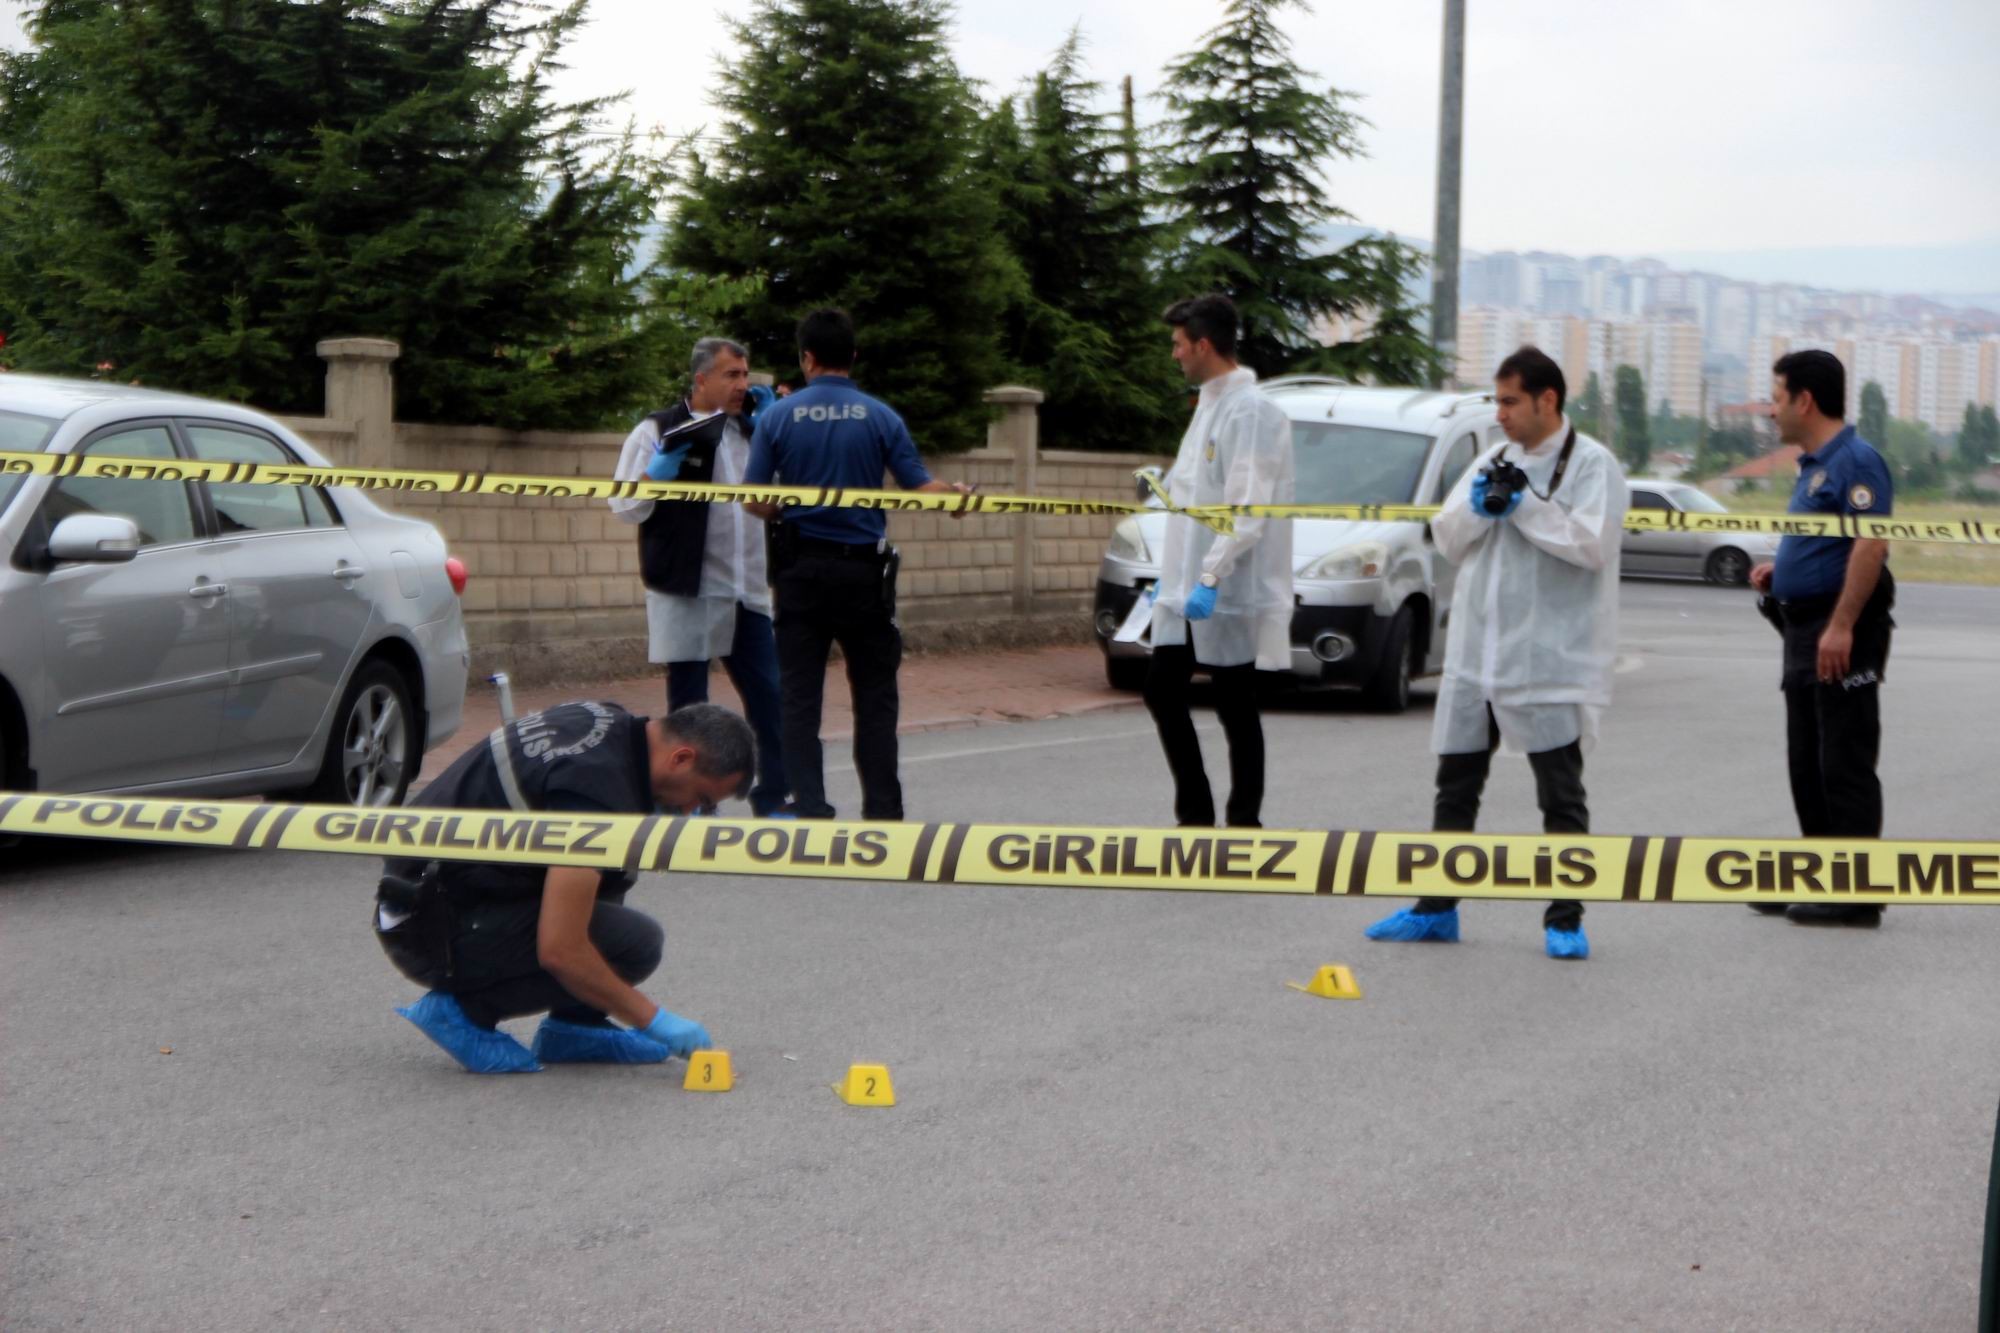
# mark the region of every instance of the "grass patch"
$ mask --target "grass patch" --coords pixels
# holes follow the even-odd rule
[[[2000,585],[2000,546],[1955,545],[1920,542],[1892,542],[1888,565],[1899,581],[1965,584],[1991,586]],[[1896,503],[1894,516],[1922,520],[1977,520],[1992,527],[2000,523],[2000,506],[1940,500]],[[1790,494],[1757,493],[1724,497],[1722,502],[1736,513],[1778,515],[1785,513]]]

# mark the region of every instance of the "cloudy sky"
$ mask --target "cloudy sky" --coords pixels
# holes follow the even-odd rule
[[[1463,243],[1467,246],[1698,257],[1747,276],[1930,290],[2000,292],[2000,2],[1980,0],[1469,0]],[[1286,19],[1300,61],[1325,81],[1363,96],[1369,157],[1332,168],[1333,196],[1365,223],[1420,238],[1432,232],[1441,5],[1438,0],[1321,0]],[[958,0],[953,46],[963,69],[993,92],[1014,90],[1040,67],[1081,11],[1092,73],[1108,85],[1131,73],[1143,98],[1156,89],[1164,62],[1194,45],[1221,14],[1218,0]],[[626,87],[639,124],[680,133],[718,124],[707,98],[720,57],[736,55],[749,4],[689,0],[593,0],[590,24],[571,46],[560,90],[576,95]],[[17,42],[21,0],[0,0],[0,39]]]

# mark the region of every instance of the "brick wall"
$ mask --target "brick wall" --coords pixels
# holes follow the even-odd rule
[[[524,681],[645,671],[645,618],[634,528],[617,520],[602,501],[377,493],[379,503],[436,524],[471,574],[464,601],[476,676],[502,669]],[[1096,568],[1114,517],[974,516],[898,513],[889,515],[890,538],[904,554],[898,589],[900,617],[912,648],[1011,644],[1086,636]],[[342,464],[607,478],[614,470],[623,434],[506,431],[490,428],[286,418],[285,423]],[[1134,456],[1039,449],[1033,391],[1001,389],[989,395],[997,414],[986,449],[926,460],[941,477],[978,483],[984,491],[1117,500],[1131,498]],[[329,355],[329,400],[342,362]]]

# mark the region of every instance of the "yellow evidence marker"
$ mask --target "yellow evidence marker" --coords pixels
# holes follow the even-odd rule
[[[694,1052],[689,1058],[684,1085],[685,1090],[701,1092],[725,1092],[733,1089],[733,1074],[730,1055],[727,1050],[703,1050]]]
[[[1304,985],[1290,982],[1286,983],[1290,988],[1323,998],[1344,999],[1358,999],[1362,997],[1362,993],[1352,974],[1351,969],[1343,965],[1325,965],[1320,968],[1311,982]]]
[[[885,1065],[856,1064],[851,1066],[843,1082],[832,1087],[846,1104],[857,1106],[894,1106],[895,1100],[890,1075]]]

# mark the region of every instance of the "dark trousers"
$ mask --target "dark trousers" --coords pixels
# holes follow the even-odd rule
[[[832,818],[836,812],[826,799],[820,731],[826,667],[832,644],[839,644],[844,658],[854,717],[853,758],[863,791],[862,819],[901,820],[904,812],[898,769],[899,670],[903,643],[894,616],[892,577],[881,560],[805,554],[779,573],[776,582],[776,644],[782,699],[782,742],[797,812],[804,818]]]
[[[458,910],[451,935],[454,976],[445,978],[443,964],[400,930],[377,931],[385,952],[404,975],[420,985],[452,993],[472,1023],[489,1028],[506,1019],[544,1012],[560,1020],[597,1027],[609,1023],[604,1013],[577,1000],[539,964],[537,946],[540,898],[478,905]],[[589,938],[618,976],[635,986],[656,971],[663,957],[664,931],[652,917],[622,905],[623,892],[597,901],[588,928]]]
[[[1543,831],[1552,834],[1588,834],[1589,828],[1585,789],[1582,782],[1583,756],[1580,741],[1528,756],[1536,783],[1537,803],[1543,815]],[[1433,831],[1473,832],[1493,752],[1501,736],[1489,710],[1489,748],[1481,752],[1440,755],[1437,773]],[[1545,911],[1544,925],[1554,929],[1575,930],[1582,924],[1583,904],[1572,901],[1552,902]],[[1445,912],[1457,907],[1457,898],[1424,898],[1413,909],[1419,913]]]
[[[1192,645],[1155,646],[1144,688],[1144,699],[1157,727],[1175,786],[1175,816],[1180,826],[1215,826],[1215,806],[1190,708],[1191,684],[1196,662]],[[1216,713],[1223,727],[1228,745],[1231,786],[1225,810],[1229,827],[1258,827],[1265,781],[1265,755],[1253,664],[1232,667],[1208,668]]]
[[[1880,837],[1883,821],[1883,796],[1876,770],[1880,738],[1879,683],[1846,687],[1833,683],[1785,688],[1790,783],[1801,837]]]
[[[1855,626],[1847,680],[1823,683],[1817,679],[1817,644],[1830,616],[1830,606],[1785,603],[1779,617],[1784,643],[1782,683],[1786,707],[1788,763],[1791,789],[1802,837],[1880,837],[1883,820],[1883,796],[1876,770],[1880,743],[1880,689],[1889,658],[1893,627],[1894,582],[1886,572]]]
[[[756,738],[758,774],[749,799],[753,813],[760,816],[782,808],[791,790],[783,760],[779,675],[772,619],[739,603],[732,649],[721,661],[738,693]],[[690,704],[708,702],[710,665],[707,659],[667,663],[667,692],[669,713]]]

